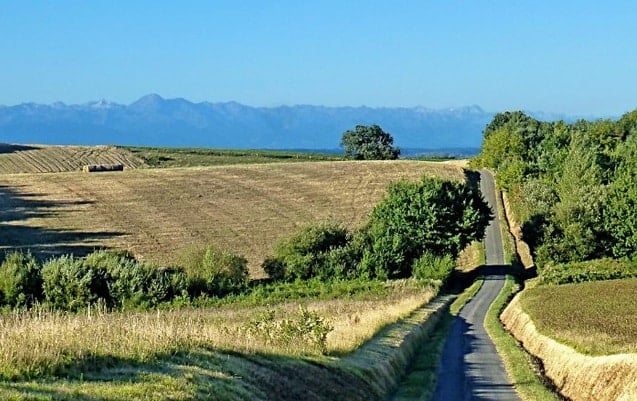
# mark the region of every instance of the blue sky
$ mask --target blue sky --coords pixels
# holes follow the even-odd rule
[[[181,97],[194,101],[235,101],[256,106],[307,104],[335,106],[419,106],[442,108],[477,104],[489,111],[517,109],[599,116],[621,114],[637,107],[637,1],[394,1],[158,1],[0,1],[0,104],[11,105],[24,102],[53,103],[82,103],[103,98],[127,105],[147,93],[157,93],[166,98]]]

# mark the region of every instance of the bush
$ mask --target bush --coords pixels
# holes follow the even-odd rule
[[[187,263],[185,267],[188,283],[189,291],[192,295],[196,296],[204,294],[210,295],[221,296],[244,289],[247,285],[248,281],[248,277],[247,260],[243,257],[235,255],[231,252],[220,250],[211,246],[204,248],[191,249],[188,253],[184,255],[184,259]]]
[[[439,280],[443,283],[445,283],[456,265],[450,255],[438,256],[432,255],[431,253],[425,252],[421,257],[414,261],[412,269],[414,277],[423,280]]]
[[[34,257],[29,253],[24,253],[17,251],[6,255],[4,260],[0,266],[0,304],[5,304],[13,307],[20,306],[29,306],[34,302],[42,299],[42,279],[40,273],[40,269]]]
[[[275,256],[267,259],[263,265],[264,270],[274,279],[284,279],[290,281],[298,279],[305,280],[316,277],[326,280],[334,278],[343,278],[349,276],[356,266],[352,261],[353,250],[346,248],[352,236],[345,227],[332,223],[324,223],[319,225],[306,227],[294,235],[278,243],[275,248]]]
[[[246,326],[246,332],[255,337],[259,337],[268,344],[284,345],[296,349],[310,348],[322,353],[327,352],[327,336],[333,329],[329,322],[316,312],[310,311],[300,305],[295,319],[287,319],[277,320],[275,310],[269,309],[256,315]]]
[[[419,182],[400,181],[390,186],[388,197],[374,208],[370,220],[361,237],[362,255],[361,270],[372,277],[383,278],[406,278],[411,276],[414,262],[425,252],[441,257],[449,255],[454,259],[462,249],[472,241],[482,239],[486,228],[491,218],[491,211],[478,190],[471,185],[426,177]]]
[[[95,303],[98,299],[109,300],[108,287],[108,274],[106,269],[91,267],[81,259],[66,255],[58,258],[52,259],[45,263],[42,269],[43,289],[45,299],[52,307],[63,310],[76,311],[82,309],[90,304]]]
[[[558,284],[577,283],[591,281],[597,281],[637,277],[637,262],[632,262],[607,258],[600,259],[582,262],[548,265],[540,270],[540,282],[544,284]]]

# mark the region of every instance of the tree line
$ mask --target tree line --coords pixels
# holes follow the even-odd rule
[[[509,193],[514,211],[521,220],[525,240],[531,245],[538,267],[608,258],[637,260],[637,109],[616,120],[604,119],[593,121],[580,120],[570,124],[563,121],[551,122],[539,121],[519,111],[500,113],[486,126],[480,154],[471,162],[475,166],[494,169],[499,186]]]

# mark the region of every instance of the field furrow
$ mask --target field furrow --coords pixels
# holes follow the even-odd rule
[[[0,174],[0,197],[12,222],[0,228],[3,249],[19,246],[45,253],[88,252],[99,246],[129,250],[140,258],[164,264],[176,262],[180,252],[193,246],[214,245],[247,257],[252,276],[261,277],[260,263],[272,252],[274,244],[303,226],[329,220],[340,222],[351,228],[359,226],[384,194],[388,184],[401,178],[419,179],[424,173],[456,179],[463,179],[463,169],[452,165],[411,161],[388,162],[313,162],[286,164],[241,165],[199,168],[141,169],[109,173],[90,174],[79,172],[48,174]]]

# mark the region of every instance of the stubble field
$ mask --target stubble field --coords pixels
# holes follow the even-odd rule
[[[140,169],[111,173],[0,174],[0,201],[3,206],[0,216],[3,226],[0,232],[1,248],[25,248],[41,255],[68,253],[82,254],[102,247],[129,250],[138,258],[164,264],[176,263],[180,254],[193,247],[213,244],[247,257],[252,277],[262,277],[261,262],[272,250],[275,243],[305,225],[330,220],[355,228],[364,221],[373,207],[384,196],[388,183],[403,178],[417,180],[424,174],[461,180],[465,176],[459,165],[414,161],[393,161],[389,162],[304,162],[289,164],[267,164],[165,169]]]

